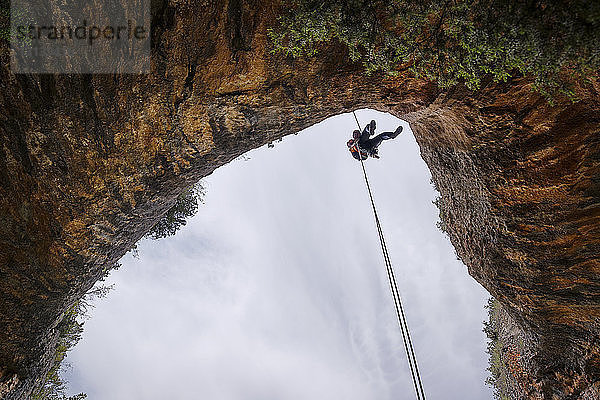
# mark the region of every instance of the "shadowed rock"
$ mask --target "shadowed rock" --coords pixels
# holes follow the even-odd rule
[[[340,113],[367,107],[390,113],[410,123],[441,198],[443,220],[455,249],[471,275],[499,300],[520,331],[528,349],[528,397],[576,398],[586,390],[585,398],[598,398],[600,371],[600,115],[599,86],[580,87],[581,102],[558,102],[553,107],[531,90],[531,81],[521,78],[502,84],[487,83],[475,93],[458,86],[443,92],[431,83],[415,79],[406,71],[393,78],[364,74],[360,65],[349,63],[343,47],[332,44],[318,58],[305,60],[270,55],[266,31],[276,20],[278,5],[268,1],[234,0],[227,2],[174,2],[155,5],[153,21],[152,75],[15,75],[9,71],[7,44],[1,44],[0,141],[0,391],[7,399],[26,399],[52,362],[57,325],[63,313],[165,213],[185,188],[245,152]]]

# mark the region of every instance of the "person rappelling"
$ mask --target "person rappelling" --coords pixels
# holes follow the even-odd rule
[[[355,112],[353,110],[353,114],[359,129],[353,131],[353,138],[348,141],[347,146],[355,159],[360,160],[366,186],[369,196],[377,228],[389,283],[393,299],[399,326],[401,331],[408,363],[412,378],[417,400],[425,400],[425,395],[413,346],[409,328],[393,268],[386,244],[382,228],[375,205],[371,188],[363,160],[369,157],[379,158],[378,151],[378,146],[385,140],[396,138],[402,131],[404,127],[400,126],[393,132],[384,132],[372,138],[370,137],[375,134],[376,123],[373,119],[364,129],[361,135],[360,131],[361,127]]]
[[[371,136],[375,134],[376,124],[375,120],[372,120],[364,129],[362,133],[358,130],[354,130],[353,134],[353,138],[348,141],[347,145],[353,157],[358,160],[365,160],[370,156],[374,158],[380,158],[378,154],[378,146],[385,140],[396,138],[402,131],[404,127],[400,126],[393,132],[384,132],[371,138]]]

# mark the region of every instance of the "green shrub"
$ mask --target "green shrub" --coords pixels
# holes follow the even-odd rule
[[[46,375],[40,387],[36,389],[32,395],[32,400],[82,400],[87,398],[86,393],[81,393],[71,396],[64,394],[67,390],[68,383],[60,376],[65,366],[64,361],[69,351],[74,348],[81,338],[83,331],[83,327],[84,323],[80,321],[89,317],[88,312],[93,307],[92,300],[105,297],[112,288],[112,286],[96,286],[91,289],[77,302],[64,313],[62,319],[57,326],[58,338],[56,345],[52,367]],[[112,269],[116,269],[121,265],[117,263],[106,271],[101,281],[108,275],[108,271]]]
[[[77,321],[79,314],[78,303],[73,306],[64,314],[63,318],[57,327],[59,334],[59,338],[55,349],[55,353],[52,367],[47,374],[41,387],[34,392],[32,396],[32,400],[81,400],[87,398],[86,394],[82,393],[67,398],[65,393],[67,389],[67,382],[62,379],[60,375],[64,360],[68,351],[74,347],[80,339],[83,331],[83,323]]]
[[[201,203],[204,195],[204,189],[200,184],[191,187],[178,196],[176,202],[154,226],[147,232],[145,236],[156,240],[174,235],[180,228],[186,224],[186,220],[194,215],[197,211],[199,203]]]
[[[449,233],[448,228],[445,222],[445,217],[442,205],[442,199],[439,195],[432,202],[438,209],[439,214],[438,217],[438,221],[436,221],[436,227],[447,236],[450,237]]]
[[[287,11],[279,20],[279,27],[269,32],[274,52],[294,56],[315,56],[321,43],[336,40],[346,45],[351,60],[362,62],[367,72],[381,71],[392,75],[406,67],[418,77],[428,79],[445,88],[461,82],[471,89],[478,89],[486,76],[495,81],[504,81],[519,74],[533,77],[537,89],[549,97],[559,93],[574,98],[573,86],[569,84],[573,79],[586,80],[588,76],[597,74],[600,66],[600,2],[583,0],[563,1],[537,0],[525,1],[503,0],[390,0],[334,0],[330,1],[295,0],[286,2]]]
[[[486,352],[489,354],[489,365],[487,369],[490,375],[486,379],[485,383],[493,388],[494,400],[510,400],[508,385],[508,369],[503,360],[502,351],[504,344],[499,337],[499,330],[498,312],[499,302],[495,299],[490,297],[485,307],[488,311],[489,317],[488,321],[484,321],[484,326],[483,331],[486,335],[488,339],[487,348]]]
[[[9,6],[4,4],[0,4],[0,40],[10,41],[10,10]]]
[[[10,1],[0,0],[0,39],[9,42],[11,41],[11,17],[13,25],[17,25],[28,26],[32,21],[31,10],[23,7],[17,7],[15,6],[11,8]],[[19,40],[20,45],[30,47],[33,41],[28,37]]]

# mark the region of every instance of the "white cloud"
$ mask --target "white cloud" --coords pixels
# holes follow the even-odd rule
[[[353,117],[344,114],[309,129],[301,135],[289,137],[272,149],[252,150],[249,161],[239,160],[221,168],[207,178],[207,201],[187,226],[172,239],[142,242],[139,261],[126,256],[122,268],[112,275],[116,290],[98,303],[81,342],[68,359],[75,366],[70,376],[74,392],[86,390],[91,400],[174,399],[409,399],[414,397],[369,204],[359,164],[347,154],[345,140],[354,127]],[[486,362],[484,336],[481,331],[486,293],[467,275],[466,268],[456,260],[451,245],[434,226],[437,216],[428,174],[412,135],[407,129],[398,139],[381,144],[381,160],[368,160],[367,166],[407,312],[427,397],[450,399],[480,399],[492,396],[484,385]],[[376,116],[379,131],[395,129],[398,119],[371,111],[358,112],[363,124]]]

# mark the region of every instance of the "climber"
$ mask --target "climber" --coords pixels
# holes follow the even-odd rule
[[[358,160],[365,160],[370,156],[374,158],[380,158],[378,154],[378,147],[383,140],[394,139],[402,132],[403,128],[401,125],[393,132],[384,132],[372,138],[369,138],[375,133],[376,123],[373,119],[364,129],[361,135],[360,130],[354,130],[353,134],[353,138],[348,141],[347,145],[353,157]]]

